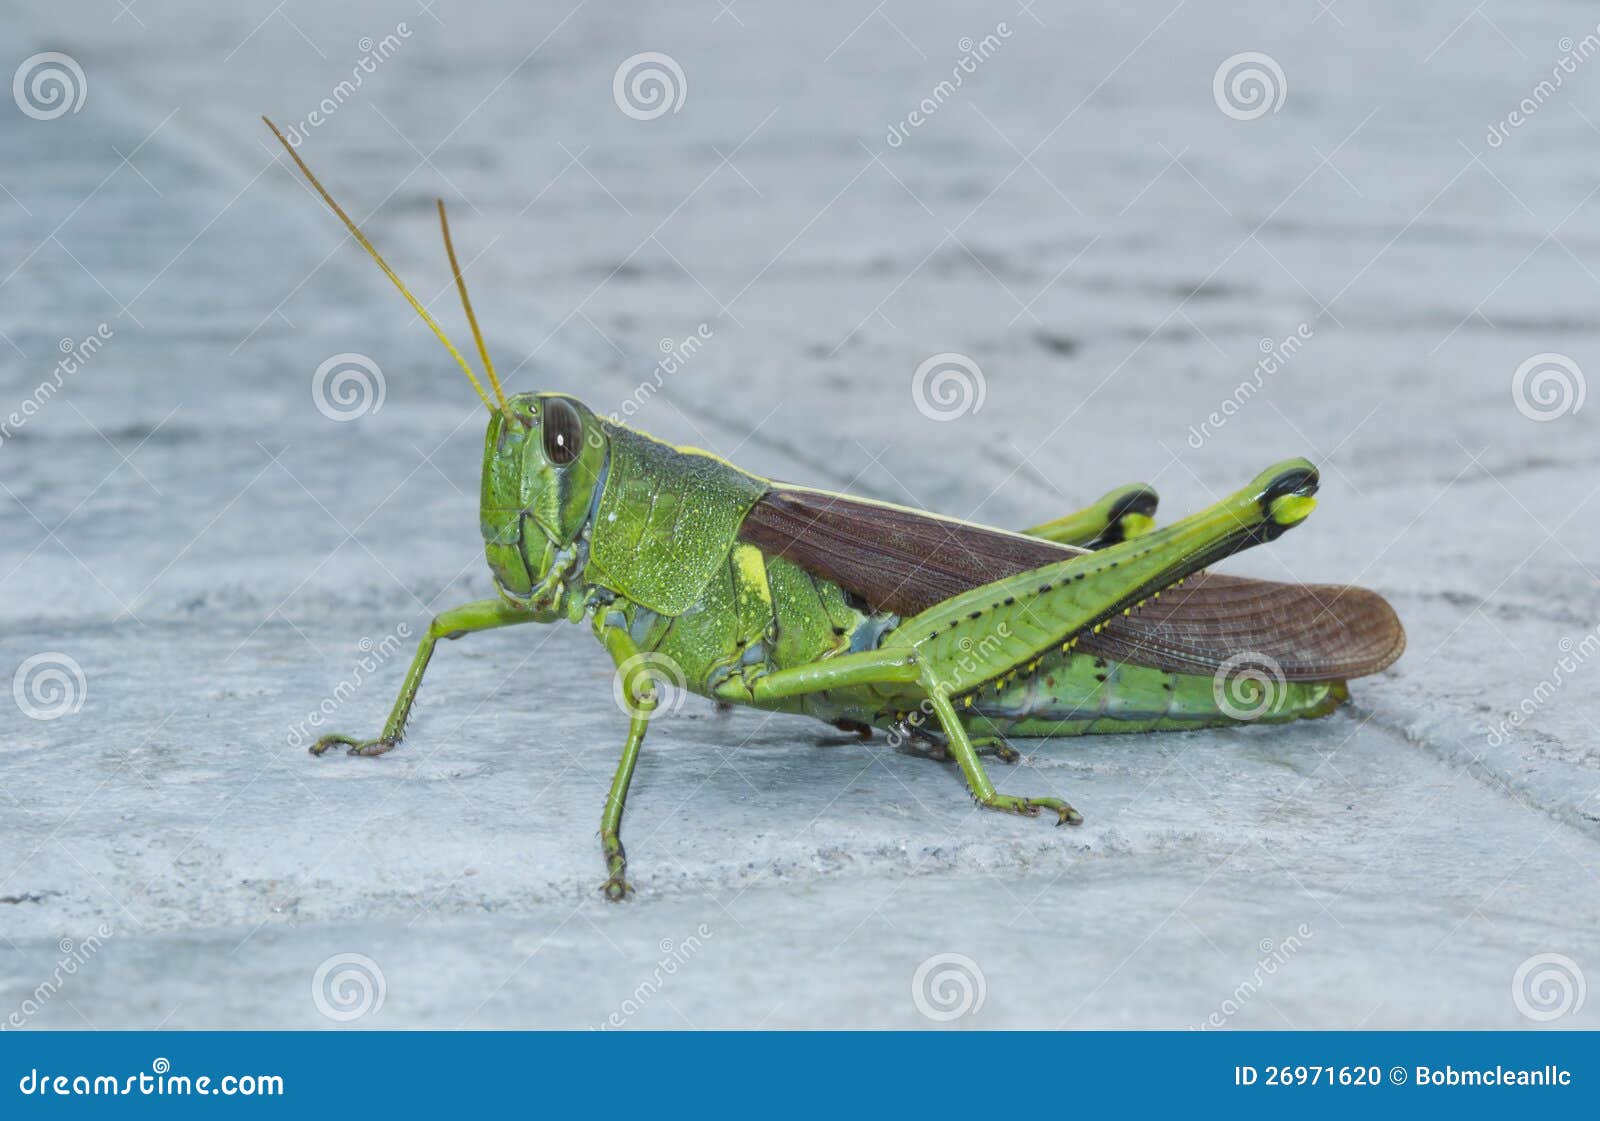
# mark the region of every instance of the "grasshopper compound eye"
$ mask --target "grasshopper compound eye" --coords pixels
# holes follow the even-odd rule
[[[568,402],[560,398],[550,398],[544,402],[542,430],[544,454],[551,463],[559,467],[568,465],[576,459],[581,451],[582,437],[582,420],[576,409]]]

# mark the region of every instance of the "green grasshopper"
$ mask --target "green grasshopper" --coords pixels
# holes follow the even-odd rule
[[[810,716],[868,737],[875,728],[954,758],[979,805],[1028,817],[1052,810],[1058,824],[1078,824],[1082,817],[1062,799],[1000,794],[985,773],[980,750],[1015,760],[1010,738],[1178,729],[1323,716],[1347,699],[1346,679],[1381,671],[1402,653],[1405,633],[1384,599],[1363,589],[1296,585],[1213,575],[1200,570],[1249,546],[1273,540],[1311,513],[1319,474],[1304,458],[1279,462],[1215,505],[1161,529],[1154,526],[1155,493],[1145,485],[1120,488],[1081,512],[1017,533],[755,476],[701,450],[669,446],[557,393],[505,395],[475,319],[440,201],[442,239],[493,397],[455,346],[268,120],[300,170],[458,362],[489,413],[481,478],[480,528],[498,597],[442,611],[422,638],[383,731],[373,740],[327,735],[310,748],[318,756],[337,743],[357,755],[378,756],[398,745],[437,640],[515,624],[587,621],[615,663],[630,725],[600,821],[607,899],[621,900],[631,891],[620,829],[627,793],[663,679],[717,702]]]

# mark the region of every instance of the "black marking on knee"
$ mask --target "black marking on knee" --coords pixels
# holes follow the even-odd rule
[[[1320,480],[1319,472],[1313,467],[1295,467],[1281,473],[1266,486],[1257,501],[1263,517],[1271,518],[1271,504],[1278,498],[1294,494],[1309,496],[1316,493]]]
[[[1154,490],[1147,488],[1141,488],[1121,497],[1111,508],[1108,516],[1110,521],[1116,522],[1131,514],[1135,514],[1150,517],[1155,514],[1158,503],[1158,496]]]
[[[1120,497],[1108,510],[1106,527],[1089,547],[1098,548],[1121,543],[1127,539],[1123,519],[1131,515],[1153,518],[1158,505],[1158,497],[1154,489],[1140,488]]]

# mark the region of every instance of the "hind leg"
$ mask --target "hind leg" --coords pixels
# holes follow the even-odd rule
[[[882,649],[914,648],[926,672],[921,679],[970,709],[976,691],[1003,688],[1012,680],[1037,673],[1045,655],[1068,651],[1083,632],[1098,633],[1114,615],[1131,613],[1138,604],[1214,562],[1250,546],[1274,539],[1309,515],[1317,482],[1316,470],[1303,459],[1276,464],[1233,495],[1190,517],[1144,536],[1094,552],[1081,553],[959,593],[907,620],[885,636]]]
[[[731,678],[717,687],[718,698],[761,704],[804,695],[857,687],[879,687],[910,699],[921,693],[921,700],[909,703],[932,714],[975,799],[985,807],[1034,817],[1046,809],[1056,812],[1058,824],[1079,824],[1083,818],[1069,804],[1053,797],[1026,798],[998,793],[988,778],[976,750],[933,669],[912,650],[881,648],[840,656],[802,666],[773,671],[751,679]]]
[[[974,746],[948,698],[935,689],[929,689],[928,697],[943,731],[948,739],[951,752],[960,766],[975,800],[983,807],[1028,816],[1038,816],[1042,810],[1049,809],[1057,814],[1057,824],[1081,824],[1083,818],[1070,804],[1053,797],[1025,797],[1000,793],[995,790],[980,761]]]
[[[1021,531],[1026,535],[1041,538],[1059,544],[1096,549],[1147,533],[1153,528],[1158,498],[1154,489],[1145,484],[1133,484],[1110,491],[1091,506],[1058,519]]]

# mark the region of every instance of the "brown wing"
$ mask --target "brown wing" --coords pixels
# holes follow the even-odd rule
[[[1343,680],[1377,673],[1393,663],[1405,649],[1405,634],[1395,611],[1381,595],[1360,587],[1282,583],[1202,572],[1129,616],[1117,618],[1098,635],[1085,636],[1077,648],[1119,661],[1148,665],[1175,672],[1210,673],[1229,657],[1246,652],[1268,656],[1280,666],[1287,681]]]
[[[740,528],[739,537],[773,555],[782,556],[865,601],[872,609],[910,616],[970,588],[1056,561],[1084,550],[942,517],[917,510],[820,491],[777,485],[756,502]]]
[[[1079,652],[1174,672],[1209,673],[1235,654],[1247,652],[1273,658],[1289,681],[1339,680],[1375,673],[1391,664],[1404,649],[1404,632],[1393,610],[1381,596],[1364,589],[1323,585],[1299,585],[1200,573],[1129,616],[1116,617],[1100,634],[1082,637]],[[739,538],[833,582],[874,609],[909,616],[968,589],[1085,551],[891,504],[779,484],[757,502],[740,528]]]

